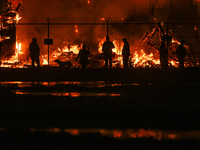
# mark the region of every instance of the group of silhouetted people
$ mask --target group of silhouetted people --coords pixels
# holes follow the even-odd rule
[[[109,37],[107,35],[106,40],[103,44],[102,49],[104,56],[105,63],[105,67],[106,69],[110,68],[111,70],[112,66],[112,49],[115,48],[113,42],[111,42]],[[31,57],[32,63],[32,68],[36,67],[35,66],[35,61],[39,69],[40,65],[39,59],[40,49],[37,43],[37,39],[35,38],[33,38],[31,44],[29,45],[29,49]],[[88,46],[86,50],[86,46],[84,43],[81,50],[80,50],[78,55],[75,60],[76,62],[79,58],[80,65],[81,63],[81,67],[83,71],[84,73],[86,68],[86,67],[89,62],[88,56],[90,55],[90,51]],[[128,64],[130,53],[130,48],[129,44],[127,40],[127,38],[122,39],[124,46],[122,50],[123,60],[123,62],[124,68],[128,68]],[[108,61],[109,63],[109,68],[108,65]]]
[[[103,44],[102,50],[104,55],[105,64],[105,68],[108,69],[108,61],[109,63],[109,67],[111,70],[112,66],[112,49],[116,47],[114,46],[113,41],[112,43],[107,35],[106,40]],[[123,60],[123,64],[124,68],[128,68],[128,64],[130,55],[130,46],[127,40],[127,38],[123,38],[122,40],[124,44],[122,51]]]
[[[107,35],[106,40],[103,44],[102,49],[104,55],[105,67],[106,69],[110,68],[111,70],[112,66],[112,49],[116,48],[115,47],[113,43],[114,42],[111,42],[109,37]],[[40,67],[40,63],[39,59],[40,51],[39,45],[37,43],[37,39],[35,38],[33,38],[31,44],[29,45],[29,49],[31,57],[32,63],[32,68],[34,68],[34,64],[36,63],[38,68]],[[88,58],[90,54],[89,46],[88,48],[84,43],[81,50],[80,50],[78,55],[75,60],[76,60],[77,62],[78,58],[84,73],[87,65],[88,63],[89,65],[89,60]],[[162,41],[161,44],[159,52],[160,52],[160,58],[161,68],[163,69],[167,69],[168,65],[168,58],[167,60],[168,55],[168,51],[166,47],[166,41]],[[124,44],[122,51],[123,61],[123,66],[125,69],[128,68],[128,64],[130,55],[130,46],[128,42],[127,38],[123,38],[122,40]],[[186,48],[182,45],[184,45],[184,41],[182,39],[181,43],[182,44],[178,46],[176,52],[178,58],[179,64],[179,68],[182,69],[184,68],[184,60],[186,53]]]

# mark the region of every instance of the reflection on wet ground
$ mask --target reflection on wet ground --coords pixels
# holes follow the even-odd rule
[[[77,136],[87,134],[100,134],[101,136],[105,136],[120,140],[129,139],[151,138],[158,140],[200,140],[200,131],[184,131],[166,130],[162,130],[148,129],[150,130],[144,129],[66,129],[56,128],[40,129],[33,128],[29,129],[29,132],[42,132],[54,134],[64,133],[68,133],[73,136]],[[6,131],[7,129],[2,127],[0,131]]]
[[[137,83],[132,83],[128,82],[124,83],[118,82],[96,81],[73,81],[45,82],[26,82],[14,81],[11,81],[7,82],[0,82],[0,85],[6,87],[10,88],[12,92],[18,95],[39,95],[37,96],[44,95],[58,96],[77,97],[103,97],[101,96],[110,97],[118,97],[122,95],[118,92],[108,91],[101,91],[95,92],[94,90],[99,88],[103,88],[126,86],[132,85],[135,86],[140,85]],[[92,91],[90,90],[93,89]]]
[[[13,81],[3,81],[5,82],[0,82],[0,85],[7,86],[15,85],[19,87],[28,87],[41,86],[45,86],[50,87],[58,85],[71,85],[82,86],[92,88],[109,87],[116,86],[120,86],[125,85],[123,86],[130,85],[140,85],[139,83],[127,82],[117,82],[101,81],[67,81],[51,82],[29,82]],[[151,85],[150,83],[149,85]]]
[[[188,88],[189,83],[181,84],[181,85],[173,83],[137,83],[136,81],[132,82],[112,81],[69,81],[47,82],[32,82],[10,81],[3,81],[5,82],[0,82],[0,88],[5,88],[13,93],[17,95],[31,95],[42,96],[42,95],[66,97],[130,97],[130,96],[135,90],[135,94],[144,94],[140,91],[143,91],[147,89],[147,88],[151,89],[155,89],[151,91],[154,91],[162,89],[161,88],[165,89],[162,91],[167,91],[172,89],[172,87],[176,89],[184,86]],[[190,83],[190,86],[194,86],[194,89],[200,85],[197,83]]]
[[[57,96],[72,97],[99,97],[103,96],[108,97],[117,97],[122,95],[118,93],[105,93],[107,92],[102,93],[88,92],[72,92],[60,91],[52,92],[54,91],[50,92],[34,92],[26,91],[22,91],[16,90],[18,91],[12,91],[16,94],[23,95],[39,95],[37,96],[46,95]]]

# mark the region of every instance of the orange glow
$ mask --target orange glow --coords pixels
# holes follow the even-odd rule
[[[153,130],[137,129],[139,130],[131,129],[118,130],[100,129],[64,129],[56,128],[40,129],[38,130],[34,128],[31,128],[30,131],[33,132],[39,131],[42,132],[46,132],[50,133],[55,134],[59,133],[64,132],[68,133],[74,136],[77,136],[81,134],[94,133],[99,133],[103,136],[107,136],[119,140],[135,138],[153,138],[157,140],[163,140],[167,139],[174,140],[195,139],[200,140],[200,131],[182,131],[164,130]],[[4,130],[6,129],[1,129]]]
[[[75,33],[79,33],[78,27],[79,26],[75,25]]]
[[[77,136],[79,134],[79,130],[77,129],[70,129],[72,130],[68,129],[65,129],[65,133],[66,132],[72,135]]]
[[[121,138],[122,134],[121,131],[116,131],[118,130],[114,131],[113,136],[115,138]]]
[[[197,31],[197,26],[196,27],[195,25],[194,30]]]
[[[91,2],[90,0],[87,1],[89,5]]]
[[[107,20],[104,18],[99,18],[99,20],[103,21]]]

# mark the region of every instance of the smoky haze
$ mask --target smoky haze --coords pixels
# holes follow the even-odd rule
[[[47,23],[46,18],[50,18],[50,23],[54,23],[81,22],[83,23],[88,22],[101,22],[105,23],[105,21],[99,21],[99,18],[113,18],[115,19],[114,21],[121,21],[120,18],[129,18],[134,15],[144,15],[148,13],[149,4],[149,0],[139,0],[135,1],[131,0],[101,0],[99,1],[95,0],[91,0],[89,5],[87,0],[68,0],[70,1],[62,0],[35,0],[33,1],[23,1],[19,12],[21,17],[20,23]],[[105,25],[87,26],[78,26],[79,34],[75,33],[75,25],[51,25],[50,28],[50,38],[53,38],[54,44],[49,48],[52,50],[65,45],[62,43],[70,39],[72,44],[76,44],[85,43],[89,45],[93,45],[93,50],[97,52],[97,48],[94,45],[98,46],[97,44],[98,38],[102,38],[106,36],[107,32]],[[46,53],[48,47],[44,45],[44,39],[47,38],[47,25],[18,25],[17,30],[17,34],[20,38],[20,40],[23,44],[25,50],[28,51],[28,46],[34,36],[37,38],[41,48],[41,53]],[[119,27],[110,27],[109,37],[121,39],[125,36],[130,36],[130,29],[124,30]],[[111,23],[113,20],[111,19]]]

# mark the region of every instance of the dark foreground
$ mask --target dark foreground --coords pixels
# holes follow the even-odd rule
[[[3,85],[0,86],[0,129],[1,127],[0,136],[2,140],[2,146],[7,146],[7,149],[19,149],[23,148],[28,149],[96,149],[173,149],[177,148],[196,149],[200,147],[200,140],[196,139],[188,139],[176,140],[170,139],[160,140],[152,138],[145,138],[117,139],[94,133],[87,133],[75,136],[65,132],[54,133],[48,132],[41,132],[41,130],[52,128],[61,129],[64,131],[67,129],[153,129],[183,131],[200,131],[200,71],[196,68],[190,68],[180,72],[176,69],[168,70],[166,73],[158,69],[132,69],[128,70],[116,69],[104,72],[102,69],[90,69],[85,74],[81,74],[80,70],[61,70],[58,68],[44,68],[39,70],[23,69],[9,69],[1,68],[0,73],[1,81],[30,81],[34,84],[29,87],[22,87],[12,84],[7,86]],[[80,81],[104,81],[114,83],[109,86],[89,86],[73,84],[67,85],[60,83],[53,86],[44,86],[35,82],[39,82]],[[45,93],[51,91],[64,92],[62,91],[81,93],[111,93],[112,96],[103,95],[99,96],[90,95],[80,96],[62,96],[46,94],[16,94],[16,90],[23,91],[28,91],[32,93]]]

